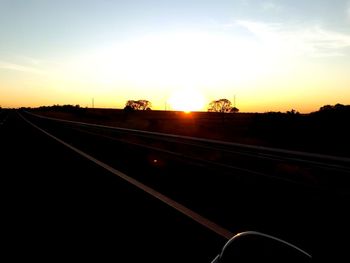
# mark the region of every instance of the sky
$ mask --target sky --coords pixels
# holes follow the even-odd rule
[[[106,108],[123,108],[127,100],[147,99],[151,101],[153,109],[176,109],[186,107],[195,110],[206,110],[210,101],[225,98],[234,102],[241,112],[258,112],[295,110],[305,113],[315,111],[325,104],[350,104],[350,0],[282,0],[278,1],[260,0],[123,0],[59,0],[0,0],[0,107],[32,107],[57,104],[78,104],[83,107],[91,107],[93,98],[95,107]]]

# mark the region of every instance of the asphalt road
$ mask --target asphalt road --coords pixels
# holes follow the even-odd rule
[[[335,167],[327,163],[313,162],[292,158],[288,155],[274,156],[239,150],[233,152],[226,149],[197,148],[183,141],[163,141],[153,137],[144,137],[129,133],[121,133],[102,128],[88,127],[42,119],[22,113],[24,117],[60,139],[164,194],[234,233],[247,230],[256,230],[280,237],[299,246],[312,254],[316,259],[345,260],[348,244],[343,241],[349,232],[349,197],[346,193],[349,189],[348,170],[337,163]],[[139,256],[156,261],[209,262],[225,242],[223,238],[124,182],[64,147],[29,125],[13,111],[0,130],[6,150],[2,152],[5,167],[14,169],[13,173],[6,177],[10,199],[15,202],[9,209],[19,206],[17,219],[24,210],[38,211],[33,215],[40,215],[44,207],[59,212],[49,218],[54,224],[45,227],[42,221],[32,220],[41,235],[48,229],[54,233],[45,236],[54,244],[64,235],[68,244],[81,244],[86,248],[79,256],[88,256],[100,245],[106,252],[101,254],[112,254],[117,258],[122,255]],[[112,237],[116,237],[114,246],[106,241]],[[31,232],[29,225],[17,229]],[[74,245],[59,250],[64,253]],[[32,210],[29,204],[35,204]]]
[[[4,249],[14,262],[18,259],[50,261],[57,259],[66,261],[81,260],[136,262],[210,262],[224,244],[225,239],[212,232],[173,209],[80,156],[29,125],[15,112],[10,112],[4,124],[0,125],[1,161],[1,185],[3,198],[2,219],[2,239],[6,245]]]

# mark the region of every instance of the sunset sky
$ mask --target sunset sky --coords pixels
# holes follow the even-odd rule
[[[236,106],[243,112],[287,111],[293,108],[301,112],[315,111],[325,104],[350,104],[350,0],[286,0],[274,1],[252,0],[98,0],[0,0],[0,107],[36,106],[59,104],[77,104],[90,107],[94,97],[95,107],[123,108],[127,99],[146,99],[152,102],[154,109],[175,109],[181,103],[205,110],[210,101],[222,98],[232,100],[236,96]]]

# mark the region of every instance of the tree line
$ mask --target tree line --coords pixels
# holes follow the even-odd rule
[[[208,112],[212,112],[231,113],[235,113],[239,112],[239,109],[232,105],[231,101],[227,99],[220,99],[218,100],[214,100],[210,102],[208,108]],[[152,105],[150,101],[143,99],[139,100],[128,100],[125,105],[124,110],[128,111],[139,110],[151,110],[151,105]]]

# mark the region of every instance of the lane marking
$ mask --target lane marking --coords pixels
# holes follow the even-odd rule
[[[228,230],[222,227],[210,220],[204,217],[181,204],[168,197],[140,182],[118,170],[100,161],[88,154],[74,147],[67,143],[44,130],[39,127],[28,120],[19,113],[18,113],[22,119],[32,126],[39,130],[48,136],[72,150],[82,156],[98,165],[108,171],[131,184],[171,207],[198,223],[210,230],[223,237],[229,240],[234,234]]]

